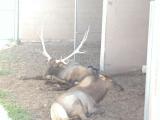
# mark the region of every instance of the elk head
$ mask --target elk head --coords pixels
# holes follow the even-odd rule
[[[71,54],[64,58],[61,57],[60,59],[56,60],[53,59],[48,53],[45,46],[44,41],[43,32],[43,28],[42,26],[41,31],[40,38],[43,50],[43,55],[47,58],[48,64],[48,68],[46,74],[49,75],[55,75],[59,73],[59,71],[60,71],[66,67],[69,62],[69,60],[73,55],[78,54],[82,54],[86,52],[81,52],[80,50],[83,45],[87,39],[90,28],[89,26],[87,31],[86,31],[82,40],[78,47],[74,50]]]

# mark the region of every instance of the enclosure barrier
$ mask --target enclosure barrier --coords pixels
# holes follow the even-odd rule
[[[160,107],[160,57],[159,53],[160,49],[160,33],[159,35],[160,29],[160,13],[159,15],[160,7],[160,0],[150,1],[150,14],[149,29],[148,44],[148,48],[147,65],[147,69],[146,82],[145,99],[144,117],[144,120],[160,120],[160,113],[159,115]]]

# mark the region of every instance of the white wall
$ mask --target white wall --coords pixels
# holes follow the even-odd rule
[[[63,40],[72,39],[73,41],[74,23],[74,0],[20,0],[20,39],[22,39],[22,41],[39,41],[38,33],[40,29],[40,26],[44,20],[44,29],[45,29],[44,33],[46,40]],[[77,35],[79,40],[81,38],[83,34],[82,33],[86,30],[88,25],[90,24],[91,26],[91,31],[92,33],[91,38],[97,38],[100,42],[101,21],[102,0],[78,0],[78,6],[77,17],[78,21],[77,22],[77,27],[78,33]]]
[[[0,40],[13,40],[14,38],[15,30],[14,32],[15,26],[15,13],[14,15],[15,11],[15,0],[0,0]]]
[[[74,0],[30,0],[20,0],[20,39],[22,39],[22,41],[29,41],[27,40],[35,41],[39,41],[38,33],[40,30],[41,25],[44,24],[44,35],[46,39],[71,39],[73,35],[74,13]]]
[[[142,65],[146,64],[146,57],[148,29],[149,4],[149,0],[109,0],[108,4],[107,5],[107,16],[106,35],[106,39],[105,43],[106,48],[105,55],[105,71],[109,74],[124,73],[122,72],[134,71],[140,69],[141,69]]]
[[[77,5],[78,3],[77,18],[77,30],[79,34],[78,33],[78,37],[83,37],[80,35],[83,35],[84,31],[86,31],[88,25],[92,26],[91,27],[89,35],[92,37],[90,38],[96,40],[100,42],[101,28],[102,11],[102,4],[103,0],[78,0]]]

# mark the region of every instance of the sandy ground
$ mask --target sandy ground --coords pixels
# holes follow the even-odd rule
[[[55,97],[64,91],[58,92],[53,90],[53,86],[45,83],[47,81],[33,80],[27,80],[25,81],[17,79],[21,76],[32,76],[39,75],[43,74],[46,69],[46,59],[42,56],[41,51],[41,43],[24,43],[19,46],[6,50],[0,52],[13,55],[15,59],[11,60],[10,63],[2,62],[3,66],[7,66],[14,71],[14,74],[7,76],[0,76],[0,88],[10,91],[14,96],[17,102],[28,110],[32,115],[33,120],[50,120],[49,110],[51,105],[55,99]],[[119,91],[118,87],[113,87],[107,94],[104,99],[100,104],[105,107],[105,113],[94,116],[88,119],[99,120],[143,120],[144,97],[145,81],[145,75],[141,74],[141,72],[138,71],[126,74],[122,74],[114,76],[111,76],[114,81],[121,85],[124,89],[124,91]],[[83,49],[88,52],[84,55],[77,56],[77,61],[84,65],[92,65],[98,68],[99,64],[99,48],[100,44],[96,43],[93,43],[89,45],[85,45]],[[60,58],[60,56],[64,56],[69,54],[72,50],[72,42],[63,42],[63,46],[60,41],[52,43],[50,42],[46,43],[48,50],[53,57],[54,58]]]

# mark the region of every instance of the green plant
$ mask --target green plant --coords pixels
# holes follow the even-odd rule
[[[23,108],[17,104],[16,103],[13,99],[14,98],[8,97],[11,96],[8,92],[1,90],[0,91],[0,104],[2,104],[5,108],[7,111],[9,115],[12,119],[13,120],[31,120],[31,118],[29,112],[27,111]]]
[[[1,69],[0,67],[0,75],[8,75],[12,73],[13,72],[9,69]]]

